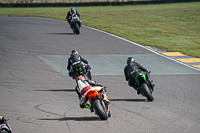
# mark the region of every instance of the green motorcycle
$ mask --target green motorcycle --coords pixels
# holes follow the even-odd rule
[[[151,73],[149,72],[146,73],[142,72],[140,73],[135,77],[136,85],[138,88],[141,94],[142,95],[148,98],[146,99],[149,101],[153,101],[154,99],[152,95],[152,93],[154,90],[154,86],[151,82],[150,79],[147,79],[146,74],[147,74]]]

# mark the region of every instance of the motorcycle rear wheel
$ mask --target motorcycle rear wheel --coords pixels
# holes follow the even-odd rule
[[[145,96],[146,96],[148,101],[153,101],[154,99],[146,83],[143,83],[141,86]]]
[[[107,120],[108,118],[107,114],[106,113],[103,109],[102,105],[100,104],[100,100],[99,99],[95,99],[92,104],[93,107],[96,112],[102,121],[103,120]]]

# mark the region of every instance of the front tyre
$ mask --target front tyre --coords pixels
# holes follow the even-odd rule
[[[0,133],[9,133],[9,131],[3,130],[4,131],[0,130]]]
[[[105,111],[104,111],[99,99],[95,99],[92,104],[93,107],[96,112],[102,121],[103,120],[107,120],[108,118],[108,117]]]
[[[148,101],[153,101],[154,99],[151,93],[150,92],[148,87],[146,83],[143,83],[141,86],[145,96],[146,96]]]
[[[79,25],[78,23],[74,23],[74,30],[76,34],[80,34]]]

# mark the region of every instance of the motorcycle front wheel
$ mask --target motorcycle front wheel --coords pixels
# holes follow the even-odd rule
[[[74,29],[76,34],[80,34],[79,25],[78,23],[74,23]]]
[[[150,92],[148,87],[146,83],[143,83],[141,86],[145,96],[146,96],[148,101],[153,101],[154,99],[151,93]]]
[[[96,112],[102,121],[103,120],[107,120],[108,118],[108,117],[105,111],[104,111],[99,99],[95,99],[92,104],[93,107]]]
[[[3,130],[5,131],[1,131],[0,129],[0,133],[8,133],[10,132]]]

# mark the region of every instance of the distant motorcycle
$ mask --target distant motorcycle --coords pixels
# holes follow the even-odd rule
[[[109,116],[110,117],[111,117],[111,113],[109,108],[109,104],[104,101],[103,98],[104,100],[104,96],[103,94],[105,90],[105,87],[97,86],[90,86],[85,79],[84,81],[78,77],[76,83],[77,81],[77,85],[76,89],[82,96],[83,97],[88,99],[89,103],[92,107],[96,115],[100,117],[101,120],[107,120]],[[87,84],[87,87],[80,88],[82,83]],[[85,74],[81,76],[84,78],[87,77]]]
[[[9,121],[5,119],[5,122],[2,124],[0,124],[0,133],[13,133],[11,128],[7,123],[6,121]]]
[[[146,99],[149,101],[153,101],[154,99],[152,95],[152,93],[154,90],[154,86],[148,79],[147,81],[146,75],[147,74],[143,72],[142,72],[135,77],[136,83],[135,85],[138,87],[141,94],[142,95],[148,98]],[[150,72],[147,73],[148,75]]]
[[[78,15],[77,14],[73,14],[72,17],[72,21],[71,19],[73,33],[78,34],[80,34],[81,21]]]

